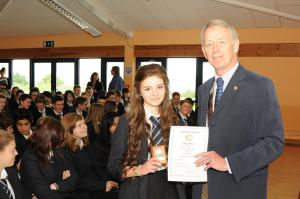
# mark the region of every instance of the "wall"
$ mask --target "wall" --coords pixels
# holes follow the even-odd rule
[[[63,35],[30,36],[24,37],[10,37],[0,38],[0,49],[21,48],[41,48],[44,40],[54,40],[56,47],[92,46],[104,46],[125,45],[125,67],[132,67],[133,71],[132,75],[125,76],[126,83],[132,84],[133,76],[135,72],[135,68],[134,45],[156,45],[179,44],[200,44],[200,30],[171,30],[169,31],[154,31],[136,32],[132,39],[125,39],[114,33],[106,33],[98,38],[94,38],[86,34],[76,34],[67,36]],[[291,131],[300,132],[300,122],[298,122],[300,113],[300,94],[297,81],[298,79],[297,75],[300,74],[300,57],[243,57],[239,59],[241,63],[251,70],[264,75],[270,78],[274,81],[282,113],[285,131]],[[242,29],[238,30],[241,43],[300,43],[300,28],[296,29],[290,29],[286,28],[280,29],[262,29]]]

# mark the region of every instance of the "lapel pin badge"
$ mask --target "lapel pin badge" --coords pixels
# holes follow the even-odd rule
[[[238,90],[238,86],[234,86],[233,88],[236,92]]]

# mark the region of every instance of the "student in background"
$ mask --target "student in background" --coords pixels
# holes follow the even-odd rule
[[[0,95],[0,113],[3,112],[7,112],[7,99],[4,95]]]
[[[3,199],[30,199],[32,198],[30,193],[26,190],[25,189],[21,183],[18,173],[15,167],[13,167],[15,159],[17,152],[15,148],[16,146],[13,134],[3,130],[0,130],[0,185],[0,198]]]
[[[16,143],[16,147],[18,154],[16,157],[16,160],[15,165],[16,163],[18,170],[19,168],[20,160],[23,154],[28,148],[29,143],[29,139],[32,134],[31,126],[32,120],[32,115],[30,111],[30,110],[25,109],[21,108],[22,109],[18,109],[14,117],[15,122],[14,131],[15,139]]]
[[[99,76],[97,72],[93,72],[90,78],[90,80],[87,84],[87,87],[91,87],[92,88],[93,98],[95,101],[98,97],[99,93],[104,91],[103,83],[99,80]]]
[[[48,113],[50,114],[46,115],[54,118],[58,120],[59,122],[63,116],[63,112],[64,104],[63,98],[61,96],[57,96],[57,95],[53,97],[52,101],[53,105],[53,109]]]
[[[64,104],[63,113],[66,114],[72,112],[74,112],[74,101],[75,99],[74,94],[71,90],[67,90],[66,92],[65,90],[64,97]]]
[[[110,192],[119,185],[115,181],[110,181],[108,177],[104,171],[105,167],[103,164],[98,164],[93,150],[88,141],[87,127],[83,118],[83,117],[75,113],[69,113],[63,117],[62,122],[65,129],[65,153],[71,160],[79,176],[78,186],[76,192],[80,197],[82,199],[91,199],[95,198],[108,199],[117,199],[118,197],[117,192]]]
[[[108,164],[108,168],[112,177],[119,179],[121,182],[119,199],[139,199],[143,198],[168,199],[177,198],[177,192],[175,183],[168,182],[167,175],[167,168],[156,158],[151,156],[149,153],[151,147],[160,145],[162,148],[168,146],[170,129],[171,125],[176,124],[177,120],[176,116],[173,111],[169,98],[169,81],[165,70],[160,65],[152,64],[139,67],[136,73],[134,82],[133,97],[131,103],[131,111],[127,117],[122,116],[115,132],[112,137],[110,154]]]
[[[64,129],[60,122],[50,117],[44,117],[39,120],[33,133],[30,139],[30,148],[22,156],[20,173],[23,182],[32,193],[40,199],[72,199],[77,198],[73,191],[75,190],[78,180],[76,173],[73,169],[72,164],[67,161],[67,157],[65,157],[60,147],[63,141]]]
[[[1,112],[0,115],[1,120],[0,121],[0,129],[8,132],[13,133],[14,120],[12,118],[9,113],[5,112]]]
[[[172,95],[172,105],[175,112],[177,113],[179,112],[179,108],[180,104],[179,105],[180,101],[180,93],[178,92],[173,92]]]
[[[76,98],[80,96],[81,94],[81,87],[79,85],[75,85],[73,88],[74,97]]]
[[[97,103],[93,103],[90,108],[86,118],[85,120],[88,128],[88,132],[89,142],[92,146],[95,141],[96,141],[100,133],[100,127],[102,120],[104,112],[104,107]]]
[[[11,82],[9,78],[7,77],[5,77],[6,70],[5,67],[2,67],[0,71],[0,90],[2,90],[2,91],[6,97],[9,97],[10,93],[11,86]]]

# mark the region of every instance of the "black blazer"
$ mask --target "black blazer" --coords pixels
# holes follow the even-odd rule
[[[14,167],[5,168],[5,169],[8,175],[8,180],[12,187],[15,195],[15,199],[31,199],[31,195],[28,190],[25,189],[21,182],[16,169],[15,167]],[[2,188],[1,186],[0,188],[0,198],[3,199],[8,199],[8,195],[6,194]]]
[[[78,175],[74,170],[72,166],[64,156],[60,148],[53,151],[54,156],[48,166],[42,166],[42,165],[34,151],[32,149],[28,149],[23,155],[21,162],[21,167],[20,172],[22,180],[29,190],[33,193],[40,199],[61,199],[70,197],[73,198],[76,196],[71,193],[75,190],[78,180]],[[62,174],[64,170],[68,170],[71,172],[71,176],[63,181],[62,178]],[[59,189],[58,191],[50,189],[50,184],[55,183],[59,185]]]
[[[108,177],[105,166],[96,161],[95,155],[93,150],[91,146],[88,145],[77,151],[73,151],[67,147],[64,148],[65,156],[70,158],[77,172],[80,179],[78,183],[77,193],[81,199],[89,199],[90,197],[94,197],[99,196],[99,198],[108,199],[108,198],[112,199],[113,198],[117,199],[116,193],[108,192],[110,193],[105,193],[106,185],[107,180],[108,182]]]
[[[92,86],[92,82],[88,82],[87,85],[88,86],[93,87],[91,88],[98,90],[96,91],[98,92],[94,93],[93,94],[94,101],[96,101],[100,93],[100,92],[104,92],[104,87],[102,82],[98,81],[96,82],[94,87]]]
[[[32,127],[36,126],[38,120],[42,117],[42,113],[39,112],[37,108],[34,108],[33,110],[32,108],[33,122],[31,126],[34,126]],[[48,107],[45,107],[45,112],[47,116],[48,114],[49,116],[50,112],[52,112],[52,109]]]
[[[15,163],[18,163],[22,156],[24,152],[28,149],[29,141],[25,139],[25,138],[15,127],[14,132],[15,139],[16,145],[16,149],[18,153],[16,157],[15,158]]]
[[[74,104],[71,106],[70,107],[66,101],[64,101],[64,105],[63,112],[64,115],[68,113],[74,112],[75,110]]]
[[[53,118],[59,120],[57,121],[61,121],[61,117],[60,116],[55,114],[55,113],[52,109],[47,113],[46,114],[46,115]]]
[[[112,177],[119,179],[121,182],[119,197],[119,199],[151,199],[147,197],[148,187],[148,181],[149,175],[145,175],[140,177],[130,178],[121,179],[122,172],[123,166],[124,154],[126,153],[127,149],[128,134],[129,130],[128,127],[128,123],[125,117],[126,116],[122,116],[114,134],[112,136],[111,144],[111,148],[108,163],[108,169]],[[141,135],[141,141],[140,150],[137,157],[137,165],[143,164],[147,159],[149,149],[148,142],[148,137],[146,131]]]

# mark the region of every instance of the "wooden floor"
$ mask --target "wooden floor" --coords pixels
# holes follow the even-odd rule
[[[300,188],[300,144],[294,144],[292,145],[286,145],[283,153],[278,159],[271,163],[269,172],[268,185],[268,199],[298,199]]]

